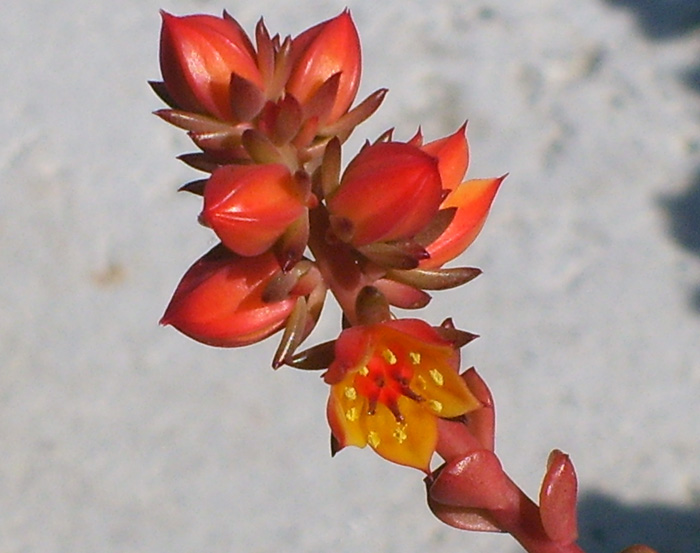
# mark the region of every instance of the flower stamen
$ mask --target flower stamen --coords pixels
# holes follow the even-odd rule
[[[357,407],[353,406],[346,411],[345,416],[348,421],[353,422],[357,421],[359,418],[359,413]]]
[[[434,369],[430,369],[429,373],[434,383],[438,386],[443,386],[444,382],[444,378],[443,376],[438,369],[432,368]]]
[[[399,444],[402,444],[408,437],[406,430],[407,426],[406,424],[402,424],[395,429],[392,435],[396,439]]]

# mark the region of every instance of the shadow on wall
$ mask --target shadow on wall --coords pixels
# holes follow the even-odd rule
[[[591,492],[583,495],[579,503],[579,545],[586,551],[595,551],[599,553],[617,553],[627,546],[637,543],[645,544],[655,549],[660,553],[696,553],[700,551],[700,505],[686,508],[657,504],[630,505],[621,503],[610,497],[598,492]]]
[[[672,39],[700,28],[700,0],[604,0],[608,5],[628,9],[635,15],[642,30],[652,40]],[[660,203],[666,214],[671,235],[683,248],[700,257],[700,170],[699,168],[686,190],[677,196],[660,198]],[[689,88],[700,93],[700,65],[696,65],[680,77]],[[700,313],[700,285],[691,293],[690,300],[691,308]],[[696,155],[700,147],[700,138],[692,146]]]
[[[657,40],[669,38],[689,32],[700,25],[700,1],[696,0],[605,0],[609,5],[629,9],[637,16],[639,23],[643,30],[649,37]]]
[[[700,258],[700,168],[696,173],[695,178],[684,192],[676,196],[661,198],[660,203],[664,209],[672,237],[687,250]],[[695,311],[700,312],[700,285],[691,294],[691,304]]]

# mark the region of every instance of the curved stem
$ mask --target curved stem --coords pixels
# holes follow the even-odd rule
[[[542,526],[538,506],[507,476],[510,485],[517,494],[516,508],[499,511],[495,510],[489,512],[492,519],[501,529],[508,533],[520,543],[525,550],[531,553],[586,553],[575,543],[562,544],[552,541],[546,534]]]
[[[509,476],[502,471],[506,482],[507,494],[510,499],[507,507],[500,509],[487,509],[488,517],[498,528],[509,534],[521,544],[524,549],[530,553],[586,553],[575,543],[557,543],[548,536],[542,525],[539,508],[518,486]],[[461,459],[475,452],[491,449],[480,442],[462,422],[439,420],[439,439],[436,451],[446,462]],[[484,474],[482,479],[487,480],[492,476]]]

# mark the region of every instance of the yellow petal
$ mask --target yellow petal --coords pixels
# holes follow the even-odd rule
[[[342,448],[349,445],[364,448],[367,443],[367,431],[365,423],[368,408],[366,399],[358,394],[352,385],[354,374],[351,375],[338,384],[331,386],[331,392],[328,405],[328,417],[332,432]]]
[[[411,388],[418,394],[425,399],[424,405],[435,415],[445,418],[452,418],[474,410],[481,406],[480,402],[469,389],[463,380],[452,367],[448,365],[446,361],[423,352],[420,359],[420,363],[416,366],[416,374],[412,382]]]
[[[437,444],[438,435],[436,417],[418,403],[403,396],[398,402],[398,407],[405,420],[399,422],[387,407],[382,404],[377,405],[375,414],[366,418],[367,430],[367,443],[380,455],[388,460],[399,464],[416,468],[428,472],[431,458]]]

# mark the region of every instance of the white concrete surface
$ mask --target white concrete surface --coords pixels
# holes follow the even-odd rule
[[[158,7],[177,13],[230,11],[250,31],[261,14],[274,31],[293,34],[350,6],[363,40],[365,65],[361,94],[386,85],[391,91],[380,112],[357,133],[349,148],[391,126],[405,139],[421,124],[428,139],[450,133],[468,117],[473,158],[471,177],[509,173],[484,233],[462,260],[486,272],[459,292],[438,295],[424,316],[437,324],[446,315],[483,337],[467,349],[464,363],[475,364],[494,390],[499,414],[499,451],[509,472],[530,493],[535,495],[548,451],[556,446],[572,454],[582,484],[582,540],[588,551],[613,552],[632,540],[647,540],[667,553],[700,551],[700,169],[699,98],[700,8],[695,0],[484,0],[388,1],[239,2],[126,0],[122,2],[8,0],[0,17],[0,129],[0,264],[0,551],[4,553],[217,552],[518,552],[509,537],[462,533],[439,525],[425,507],[419,473],[387,464],[368,451],[351,450],[330,459],[324,411],[326,389],[315,375],[268,369],[275,340],[242,350],[214,350],[156,324],[181,274],[214,240],[196,224],[197,200],[174,192],[195,174],[173,158],[191,149],[184,135],[148,113],[162,106],[145,83],[158,77]],[[337,327],[337,311],[329,309],[316,338],[329,338]]]

